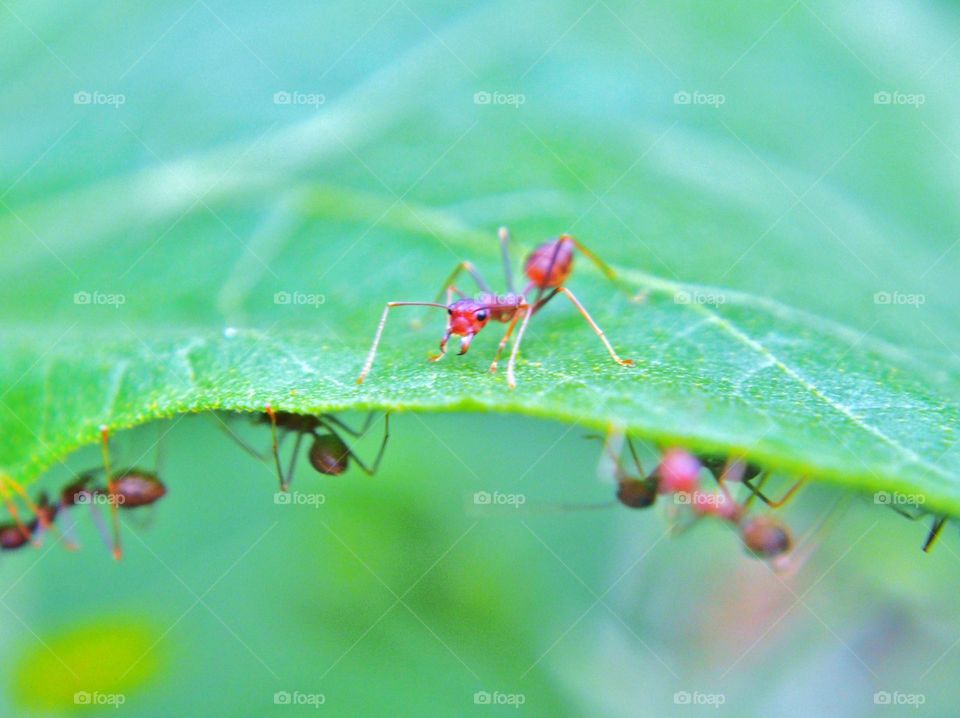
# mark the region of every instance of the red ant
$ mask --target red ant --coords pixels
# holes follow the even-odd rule
[[[33,538],[39,530],[51,529],[56,512],[56,507],[50,505],[44,493],[35,504],[23,487],[11,477],[0,471],[0,496],[11,518],[10,523],[0,525],[0,548],[17,548],[29,542],[36,546],[40,544]],[[24,523],[10,490],[19,496],[34,517],[28,522]],[[72,550],[74,547],[71,542],[67,542],[67,548]],[[14,533],[18,534],[19,538],[13,537]]]
[[[601,329],[585,308],[565,284],[573,269],[574,249],[586,255],[611,281],[617,277],[611,268],[572,236],[566,234],[537,246],[528,256],[524,264],[524,271],[529,281],[522,293],[516,293],[510,268],[509,231],[502,227],[499,232],[504,270],[508,291],[507,295],[495,295],[472,263],[463,260],[451,273],[434,302],[387,302],[376,332],[373,343],[357,382],[362,384],[372,367],[390,310],[399,306],[426,306],[446,309],[449,316],[446,331],[440,343],[440,353],[429,359],[437,362],[446,355],[448,341],[453,336],[461,337],[459,355],[466,354],[474,338],[491,320],[508,324],[489,370],[496,373],[500,356],[522,317],[508,362],[507,377],[510,388],[516,388],[515,363],[529,320],[557,294],[563,294],[571,301],[598,336],[615,362],[623,366],[634,366],[633,360],[620,358]],[[482,291],[477,299],[468,298],[454,283],[462,271],[468,272]],[[527,298],[534,288],[538,292],[531,303]],[[447,296],[445,305],[438,302],[445,292]],[[455,292],[460,298],[452,302]]]
[[[665,452],[660,462],[649,475],[645,475],[638,453],[630,437],[626,437],[626,442],[638,474],[634,474],[624,467],[619,449],[614,448],[613,442],[624,438],[622,433],[611,431],[606,438],[604,452],[613,465],[613,473],[618,485],[616,497],[619,502],[630,508],[646,508],[654,504],[658,495],[674,495],[678,504],[688,504],[697,516],[716,516],[737,526],[743,543],[752,554],[765,559],[775,559],[789,552],[794,544],[791,534],[785,523],[770,515],[748,516],[749,504],[755,497],[774,508],[785,504],[805,482],[802,478],[778,501],[772,501],[760,491],[767,474],[758,467],[738,460],[723,459],[718,461],[712,456],[701,457],[682,449],[674,448]],[[763,474],[760,486],[754,486],[744,478],[739,478],[750,491],[750,495],[743,504],[738,503],[727,490],[724,480],[738,481],[733,475],[738,465],[743,469],[743,477],[749,475],[753,478]],[[705,467],[714,475],[721,488],[721,493],[708,493],[700,489],[699,472]]]
[[[61,491],[58,508],[65,510],[77,505],[88,504],[106,543],[111,544],[97,510],[97,504],[104,501],[110,505],[112,527],[112,555],[117,560],[121,560],[122,554],[119,509],[128,510],[153,504],[165,496],[167,489],[156,473],[136,468],[128,468],[114,471],[111,464],[108,427],[100,426],[103,467],[82,473]],[[94,476],[102,471],[106,477],[106,487],[94,486]]]
[[[128,510],[153,504],[166,495],[167,488],[155,474],[137,469],[131,468],[118,471],[113,478],[113,489],[101,487],[93,486],[93,476],[97,471],[85,472],[75,481],[65,487],[61,493],[58,507],[65,511],[76,505],[86,505],[90,506],[93,517],[107,545],[111,545],[108,535],[98,512],[97,504],[103,500],[110,505],[111,511]],[[122,555],[119,534],[116,525],[112,545],[114,558],[119,560]]]
[[[59,508],[49,503],[46,493],[41,495],[36,504],[30,503],[35,509],[33,517],[28,524],[24,524],[18,516],[15,520],[0,525],[0,550],[14,550],[20,548],[28,543],[36,544],[34,537],[41,531],[45,530],[52,526]]]
[[[374,412],[369,413],[361,429],[355,430],[338,418],[329,414],[305,415],[275,410],[268,404],[263,414],[258,416],[257,421],[271,424],[272,452],[281,491],[287,491],[293,476],[302,441],[306,434],[314,437],[308,455],[311,466],[319,473],[330,476],[340,476],[349,468],[351,458],[368,476],[376,473],[383,457],[389,438],[389,413],[384,415],[384,435],[378,452],[372,465],[368,467],[345,442],[337,431],[342,431],[354,437],[363,437],[374,420]],[[297,435],[291,460],[284,473],[279,453],[281,443],[291,431]],[[229,435],[246,451],[261,460],[266,458],[224,425]],[[278,436],[278,428],[282,430],[282,434]]]

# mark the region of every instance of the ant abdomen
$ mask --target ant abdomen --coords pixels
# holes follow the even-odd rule
[[[309,460],[314,469],[323,475],[338,476],[348,470],[350,451],[346,444],[338,437],[332,434],[317,435],[309,451]]]
[[[778,557],[790,551],[793,543],[791,535],[786,525],[770,515],[759,515],[746,519],[741,526],[741,534],[745,545],[749,551],[762,558],[768,559]]]
[[[574,244],[564,235],[557,239],[542,244],[535,248],[527,257],[524,268],[525,273],[532,284],[537,287],[545,289],[561,286],[572,272]]]
[[[0,525],[0,550],[12,550],[20,548],[29,542],[31,534],[36,527],[35,521],[24,529],[14,523],[9,523]]]
[[[630,508],[638,509],[650,507],[655,503],[658,493],[658,481],[649,479],[638,479],[628,478],[620,481],[616,496],[620,503]]]
[[[135,469],[127,469],[119,474],[114,480],[114,492],[120,499],[118,508],[135,508],[152,504],[165,496],[167,489],[157,476],[148,472]]]

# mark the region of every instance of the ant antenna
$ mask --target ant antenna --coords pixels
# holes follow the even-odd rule
[[[362,384],[373,365],[377,351],[388,317],[390,309],[401,306],[422,306],[435,307],[443,309],[448,309],[447,305],[436,303],[438,302],[388,302],[386,305],[376,332],[373,343],[360,375],[357,380],[357,384]]]

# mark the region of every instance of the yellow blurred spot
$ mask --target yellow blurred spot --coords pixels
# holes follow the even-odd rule
[[[157,673],[161,659],[162,644],[153,645],[163,632],[151,629],[138,619],[129,618],[125,620],[99,620],[52,635],[39,633],[39,640],[32,639],[23,647],[21,657],[13,672],[13,693],[16,700],[26,708],[43,711],[83,707],[85,696],[125,696]]]

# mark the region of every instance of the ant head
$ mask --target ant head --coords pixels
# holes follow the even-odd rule
[[[648,507],[654,504],[657,496],[657,482],[649,479],[638,479],[628,478],[620,481],[617,493],[618,501],[629,508],[639,509]]]
[[[115,492],[122,497],[122,502],[118,505],[123,508],[134,508],[151,504],[163,497],[166,493],[166,486],[153,474],[136,469],[126,469],[114,480]]]
[[[761,515],[746,520],[741,527],[742,538],[748,550],[762,558],[775,558],[789,551],[792,546],[792,537],[787,527],[777,519],[768,515]]]
[[[454,335],[462,337],[460,354],[465,354],[468,350],[474,336],[486,326],[490,319],[490,310],[487,303],[473,299],[462,299],[455,302],[448,307],[448,313],[449,317],[447,331],[447,336]]]
[[[694,455],[683,449],[676,448],[666,451],[656,471],[659,482],[659,489],[661,493],[680,493],[691,494],[699,488],[699,474],[702,465]]]
[[[349,449],[340,438],[332,434],[324,434],[316,437],[309,451],[309,460],[314,469],[323,475],[338,476],[348,469]]]

